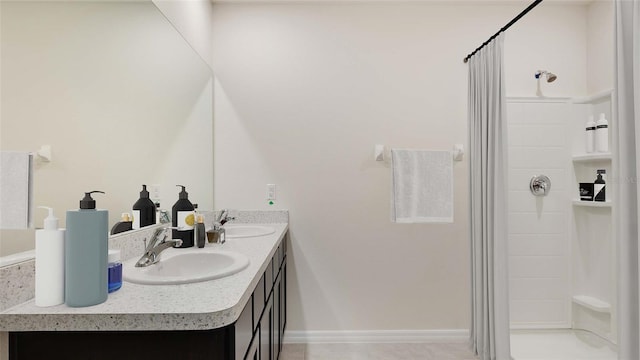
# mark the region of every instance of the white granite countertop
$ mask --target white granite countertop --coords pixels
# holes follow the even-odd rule
[[[224,245],[207,243],[206,247],[216,247],[222,250],[235,251],[246,255],[251,262],[247,268],[233,275],[219,279],[196,283],[179,285],[141,285],[125,282],[120,290],[110,294],[106,302],[91,307],[73,308],[62,305],[50,307],[36,307],[33,300],[14,306],[0,313],[0,331],[72,331],[163,330],[202,330],[218,328],[231,324],[236,321],[251,295],[288,229],[288,223],[271,223],[263,225],[274,227],[275,233],[265,236],[249,238],[228,239]]]

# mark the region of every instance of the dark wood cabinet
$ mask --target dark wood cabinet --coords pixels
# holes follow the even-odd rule
[[[199,360],[278,360],[282,349],[282,342],[286,325],[286,267],[287,263],[286,248],[287,234],[275,253],[239,317],[235,323],[218,329],[183,331],[176,330],[160,331],[58,331],[36,332],[9,332],[9,360],[33,360],[48,359],[137,360],[141,359],[168,360],[182,359]]]

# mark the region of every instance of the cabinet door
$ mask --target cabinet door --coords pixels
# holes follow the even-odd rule
[[[253,335],[253,331],[252,312],[253,308],[252,303],[252,297],[250,297],[241,314],[234,325],[235,337],[235,354],[234,359],[239,360],[245,359],[245,354],[250,345]]]
[[[247,360],[260,360],[259,353],[259,334],[258,336],[259,331],[259,329],[257,333],[256,331],[256,336],[254,337],[252,342],[250,346],[244,359]]]
[[[274,333],[273,337],[274,341],[273,352],[274,355],[273,358],[275,360],[279,359],[279,355],[281,350],[282,339],[281,314],[281,303],[282,299],[281,294],[281,276],[279,273],[274,284],[273,295],[274,300],[273,311],[274,326],[273,329]]]
[[[282,335],[284,338],[284,332],[286,327],[287,315],[287,271],[286,273],[287,265],[287,260],[285,256],[281,271],[281,279],[282,277],[281,284],[282,289],[281,298],[281,306],[280,311],[281,325],[280,323]]]
[[[273,286],[274,274],[273,272],[274,258],[272,258],[267,267],[264,274],[265,280],[265,297],[268,297],[271,292]]]
[[[258,284],[254,290],[253,295],[253,305],[254,323],[254,327],[258,327],[261,315],[264,309],[265,303],[266,298],[267,300],[267,295],[265,292],[265,278],[263,274]]]
[[[265,305],[263,315],[260,321],[260,360],[274,360],[272,352],[273,344],[273,297],[269,297],[268,301]]]

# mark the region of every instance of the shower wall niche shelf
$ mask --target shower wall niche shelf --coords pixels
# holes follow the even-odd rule
[[[608,303],[599,299],[590,296],[582,295],[573,296],[572,301],[577,304],[581,305],[591,310],[598,312],[607,313],[611,313],[611,305]]]
[[[613,207],[612,206],[612,202],[610,201],[601,202],[595,201],[589,201],[573,200],[573,206],[586,207],[609,208]]]
[[[611,161],[612,156],[613,155],[609,152],[605,153],[593,153],[574,155],[573,157],[573,161],[576,162],[580,162],[601,161]]]
[[[597,118],[602,112],[609,121],[609,149],[615,148],[615,139],[612,135],[616,127],[616,120],[612,105],[615,94],[611,89],[585,97],[572,99],[573,114],[569,132],[572,156],[569,164],[570,182],[573,193],[570,206],[572,219],[570,226],[571,240],[571,261],[572,293],[571,300],[572,318],[571,323],[573,328],[587,330],[615,343],[617,322],[616,315],[616,245],[614,228],[616,183],[610,180],[617,178],[616,160],[612,152],[602,152],[586,153],[586,137],[585,126],[589,117]],[[580,182],[593,183],[600,169],[607,170],[605,175],[607,202],[586,201],[580,201],[578,191]]]

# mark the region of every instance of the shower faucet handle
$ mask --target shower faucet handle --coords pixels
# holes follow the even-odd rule
[[[550,190],[551,186],[551,181],[547,176],[543,175],[538,175],[531,178],[530,185],[530,190],[534,196],[546,196]]]

